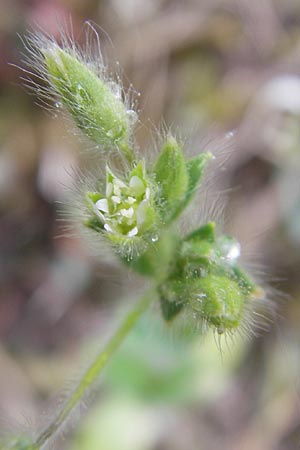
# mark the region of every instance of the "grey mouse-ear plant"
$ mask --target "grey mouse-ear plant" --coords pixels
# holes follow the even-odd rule
[[[80,199],[82,224],[91,235],[94,241],[104,242],[128,269],[136,272],[152,281],[152,286],[142,297],[124,319],[115,333],[88,368],[67,400],[52,422],[32,442],[22,439],[16,440],[9,448],[17,450],[39,450],[56,434],[91,387],[112,355],[146,309],[154,302],[158,303],[164,321],[171,325],[185,313],[191,322],[195,321],[222,334],[230,334],[245,329],[252,331],[255,325],[255,308],[264,302],[265,293],[239,265],[240,245],[234,238],[216,233],[216,225],[212,220],[184,235],[177,224],[178,220],[193,201],[207,166],[212,159],[212,153],[204,152],[190,158],[185,155],[181,144],[171,133],[167,133],[156,160],[149,163],[135,148],[133,119],[137,113],[133,110],[127,95],[108,75],[103,64],[86,57],[84,50],[79,50],[65,39],[60,46],[55,40],[41,36],[31,36],[27,42],[30,58],[30,65],[41,80],[41,85],[33,85],[42,99],[49,98],[56,104],[63,106],[81,132],[101,150],[101,160],[105,167],[102,173],[88,189],[81,189]],[[119,164],[115,163],[116,155],[119,160]]]

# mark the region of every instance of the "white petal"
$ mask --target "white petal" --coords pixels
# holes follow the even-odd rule
[[[145,196],[146,200],[149,200],[150,198],[150,189],[148,186],[146,189]]]
[[[138,234],[138,229],[139,228],[135,227],[127,233],[128,238],[129,237],[132,237]]]
[[[113,232],[112,228],[106,223],[104,225],[105,230],[111,232]]]
[[[146,216],[146,210],[148,206],[148,203],[145,199],[143,202],[142,201],[138,207],[136,215],[137,219],[137,223],[139,226],[143,224],[145,222]]]
[[[96,203],[96,207],[101,211],[108,213],[109,213],[109,210],[108,203],[107,199],[103,198],[104,199],[99,199]]]
[[[136,199],[133,197],[130,196],[127,198],[127,202],[130,204],[132,204],[136,202]]]
[[[111,198],[114,203],[116,204],[120,204],[121,202],[121,200],[119,196],[113,195]]]
[[[106,221],[105,220],[105,218],[103,214],[95,207],[94,208],[95,214],[99,217],[102,222]]]

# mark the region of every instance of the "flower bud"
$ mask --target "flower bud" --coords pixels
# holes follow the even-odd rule
[[[252,301],[264,298],[264,293],[243,271],[237,264],[240,256],[240,245],[235,239],[225,235],[217,237],[215,231],[215,226],[214,222],[209,222],[185,237],[178,245],[176,254],[173,258],[172,270],[158,288],[162,314],[166,321],[171,321],[183,310],[191,311],[194,319],[213,327],[220,333],[233,330],[241,326],[245,317],[249,317]]]
[[[130,116],[120,96],[116,95],[111,88],[109,83],[99,78],[93,71],[88,68],[86,63],[80,59],[76,52],[70,49],[64,50],[54,44],[42,51],[45,59],[45,64],[49,79],[55,91],[79,128],[92,140],[98,144],[106,146],[117,146],[128,158],[129,152],[128,147],[130,131]]]

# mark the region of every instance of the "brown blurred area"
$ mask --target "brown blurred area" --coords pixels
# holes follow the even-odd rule
[[[272,287],[279,314],[268,333],[241,343],[234,363],[205,366],[205,372],[214,377],[213,371],[218,370],[226,381],[211,390],[212,394],[204,396],[199,381],[193,384],[194,394],[175,406],[151,399],[151,415],[144,399],[142,416],[137,391],[131,403],[131,422],[127,429],[130,450],[294,450],[300,448],[300,79],[300,9],[298,0],[110,0],[0,0],[0,408],[3,422],[26,423],[41,414],[53,394],[62,388],[66,379],[75,371],[89,341],[100,336],[110,322],[120,299],[136,288],[127,274],[91,256],[84,242],[77,236],[62,237],[58,216],[72,180],[70,172],[85,165],[87,156],[76,136],[68,132],[68,123],[62,117],[54,117],[36,105],[37,99],[23,88],[21,79],[22,53],[26,52],[19,36],[38,27],[59,38],[62,26],[72,28],[76,40],[82,43],[84,21],[91,20],[99,31],[103,54],[111,66],[118,60],[126,87],[132,83],[139,96],[140,120],[136,130],[140,147],[150,149],[154,131],[164,123],[177,130],[199,150],[212,134],[221,138],[235,129],[235,146],[218,174],[220,185],[230,186],[226,216],[231,232],[241,240],[257,269]],[[121,395],[114,410],[110,401],[114,387],[105,382],[101,389],[105,402],[99,401],[100,421],[107,423],[106,411],[112,411],[116,429],[123,429],[129,414],[122,402],[125,395],[118,380],[124,381],[127,357],[112,372]],[[112,436],[98,436],[96,445],[84,437],[86,432],[90,437],[100,425],[96,422],[86,430],[77,426],[77,435],[60,444],[60,449],[95,450],[127,450],[111,442]],[[132,367],[134,373],[144,374],[149,383],[147,394],[150,399],[155,377],[158,388],[164,384],[160,377],[169,373],[160,369],[153,379],[138,359]],[[164,366],[169,354],[152,347],[153,367]],[[216,346],[210,346],[207,352],[219,360],[220,356]],[[136,351],[134,337],[131,346]]]

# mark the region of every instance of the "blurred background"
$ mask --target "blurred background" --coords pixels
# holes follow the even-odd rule
[[[18,35],[39,27],[58,38],[62,27],[68,29],[72,23],[75,39],[80,43],[84,40],[83,23],[89,19],[99,26],[102,50],[109,63],[119,62],[125,86],[132,84],[137,91],[140,111],[137,133],[140,147],[150,149],[153,131],[164,122],[180,130],[182,136],[191,136],[195,151],[211,140],[208,136],[222,136],[235,129],[235,147],[219,174],[220,183],[234,188],[229,194],[226,216],[231,230],[240,240],[273,289],[278,316],[268,333],[256,338],[242,338],[224,345],[222,355],[212,337],[168,335],[155,315],[141,321],[106,370],[99,388],[73,431],[53,447],[67,450],[300,450],[300,55],[300,9],[298,0],[84,0],[1,0],[0,7],[0,384],[1,428],[31,431],[45,422],[44,411],[51,414],[50,398],[63,388],[100,344],[112,323],[122,316],[121,300],[141,288],[141,281],[103,261],[98,263],[79,237],[62,237],[58,215],[72,179],[69,172],[85,165],[87,156],[76,136],[68,132],[68,123],[61,117],[54,117],[35,104],[37,99],[22,88],[21,71],[7,62],[21,66],[25,50]]]

